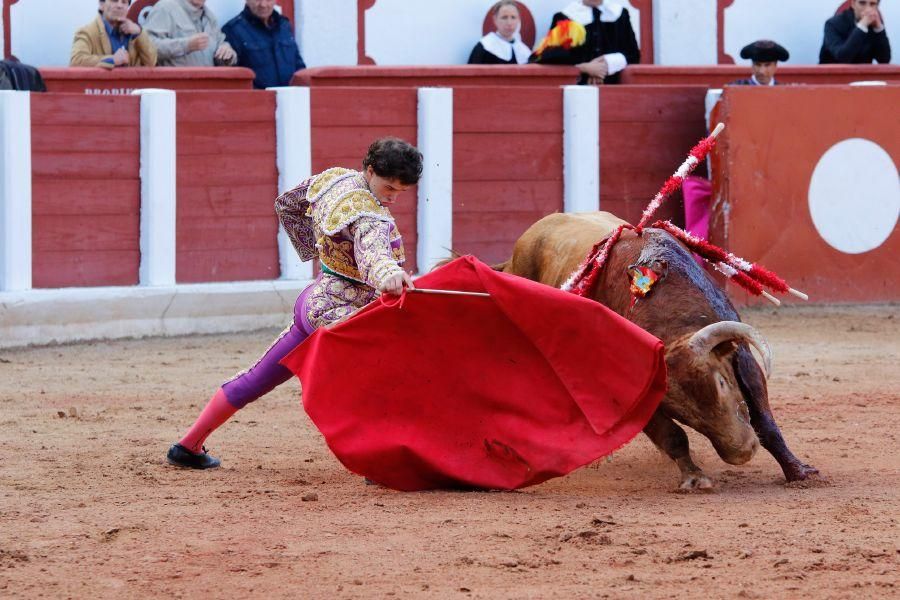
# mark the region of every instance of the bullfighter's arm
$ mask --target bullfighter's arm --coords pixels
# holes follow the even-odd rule
[[[402,269],[394,258],[391,248],[390,241],[391,223],[367,217],[360,217],[350,227],[350,232],[354,239],[354,249],[357,266],[366,283],[376,289],[381,289],[385,281],[392,276],[403,273]]]

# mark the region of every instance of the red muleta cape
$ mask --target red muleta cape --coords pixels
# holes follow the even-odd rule
[[[663,345],[658,339],[596,302],[519,277],[498,272],[467,255],[416,280],[417,287],[487,292],[491,298],[407,293],[400,299],[383,296],[343,323],[328,329],[320,328],[281,361],[301,379],[303,406],[338,459],[351,471],[390,488],[408,491],[441,488],[515,489],[566,474],[623,446],[642,430],[667,390]]]

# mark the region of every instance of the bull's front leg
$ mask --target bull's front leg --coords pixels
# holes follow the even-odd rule
[[[818,469],[799,460],[788,447],[775,420],[770,407],[765,379],[758,364],[747,347],[741,346],[735,356],[735,371],[749,410],[751,421],[761,444],[776,460],[782,469],[787,482],[807,479],[811,475],[818,474]]]
[[[690,454],[689,441],[683,429],[671,419],[657,410],[644,428],[644,432],[652,442],[676,463],[681,473],[681,481],[678,489],[687,491],[700,490],[711,490],[714,486],[713,481],[703,473],[701,469],[694,463]]]

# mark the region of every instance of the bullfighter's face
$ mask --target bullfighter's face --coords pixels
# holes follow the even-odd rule
[[[364,174],[370,190],[383,205],[392,205],[402,193],[408,190],[412,186],[404,184],[397,179],[391,179],[379,176],[370,165],[367,168]]]
[[[777,66],[777,61],[758,62],[754,61],[752,67],[753,73],[757,81],[761,85],[769,85],[774,78]]]

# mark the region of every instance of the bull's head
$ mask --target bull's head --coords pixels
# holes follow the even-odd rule
[[[720,457],[729,464],[744,464],[752,458],[760,445],[751,423],[748,407],[733,366],[733,356],[741,343],[748,343],[755,347],[762,357],[766,376],[771,372],[771,350],[763,338],[752,326],[736,321],[721,321],[709,325],[700,330],[677,339],[667,345],[666,358],[670,376],[668,393],[661,406],[666,414],[701,433],[710,440]]]

